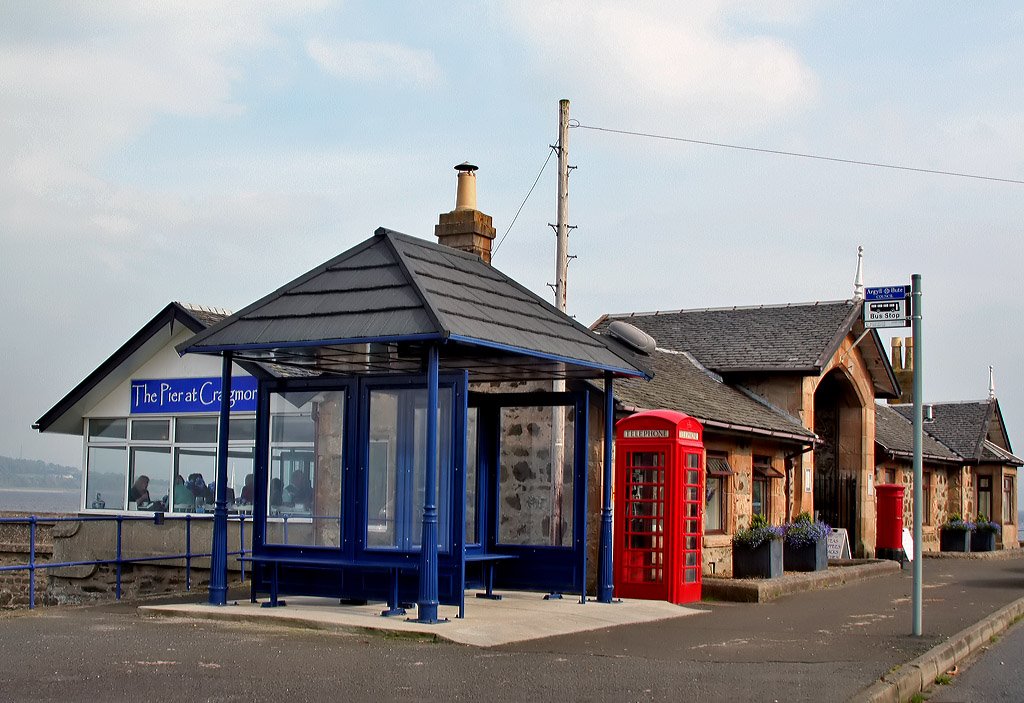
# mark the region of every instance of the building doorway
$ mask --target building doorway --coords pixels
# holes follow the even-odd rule
[[[825,376],[817,387],[814,398],[814,430],[823,442],[814,449],[815,476],[814,485],[814,506],[820,518],[835,528],[846,528],[852,545],[858,545],[858,520],[857,481],[864,463],[863,448],[863,407],[852,384],[841,371],[835,370]]]

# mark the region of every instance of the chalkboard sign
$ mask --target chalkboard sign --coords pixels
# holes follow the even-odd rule
[[[829,559],[848,559],[852,558],[847,530],[844,528],[836,528],[827,538],[827,550]]]

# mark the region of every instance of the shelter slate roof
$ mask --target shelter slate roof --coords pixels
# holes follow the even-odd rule
[[[997,398],[990,398],[985,400],[936,403],[931,404],[933,420],[924,423],[925,432],[934,437],[968,461],[1004,461],[1008,463],[1022,462],[1013,454],[1004,431]],[[890,406],[898,413],[909,420],[913,418],[913,407],[910,403]],[[1006,443],[1006,449],[988,441],[993,433],[997,438]]]
[[[754,432],[758,434],[774,435],[806,443],[813,442],[815,435],[801,425],[797,419],[736,387],[726,384],[703,368],[690,355],[658,349],[651,357],[655,373],[653,380],[623,379],[615,383],[615,397],[619,402],[641,409],[672,409],[693,416],[708,426]]]
[[[913,457],[913,422],[889,405],[876,403],[875,442],[887,451],[898,456]],[[924,457],[933,460],[958,462],[962,460],[959,455],[926,432],[924,432],[922,438],[922,452]]]
[[[641,361],[618,345],[609,343],[474,255],[382,228],[374,236],[305,274],[178,347],[179,352],[216,353],[232,349],[238,358],[313,366],[335,372],[357,372],[356,345],[401,343],[414,344],[433,339],[450,342],[442,347],[442,367],[467,368],[478,379],[501,378],[502,371],[534,364],[534,373],[551,377],[565,372],[566,364],[576,369],[609,370],[628,375],[646,374]],[[392,347],[385,354],[393,363],[396,349]]]
[[[622,319],[653,336],[660,347],[688,351],[706,367],[720,373],[747,371],[817,371],[826,363],[860,315],[860,302],[852,300],[815,303],[684,310],[665,312],[613,314],[602,317],[593,327],[599,330],[615,319]]]

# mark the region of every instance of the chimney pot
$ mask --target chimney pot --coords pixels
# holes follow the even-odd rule
[[[491,217],[477,210],[476,183],[475,172],[479,167],[464,161],[454,167],[458,172],[456,206],[454,210],[440,215],[438,223],[435,227],[435,234],[440,244],[477,255],[486,263],[490,264],[491,254],[491,244],[496,234]]]

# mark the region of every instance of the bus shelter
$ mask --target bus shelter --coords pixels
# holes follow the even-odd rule
[[[416,602],[418,621],[438,622],[438,604],[458,606],[463,615],[466,584],[480,586],[493,598],[495,586],[585,594],[587,566],[588,400],[587,383],[569,383],[576,390],[556,393],[543,390],[548,380],[603,380],[605,404],[603,495],[599,551],[598,600],[612,600],[611,498],[613,378],[651,376],[631,350],[584,327],[474,255],[381,228],[373,236],[178,346],[179,353],[213,354],[223,358],[219,456],[210,603],[226,603],[226,496],[222,494],[230,424],[232,362],[248,362],[268,371],[259,381],[253,489],[253,538],[254,588],[271,594],[269,605],[279,604],[279,593],[330,596],[352,601],[387,600],[387,616],[402,613],[402,604]]]

